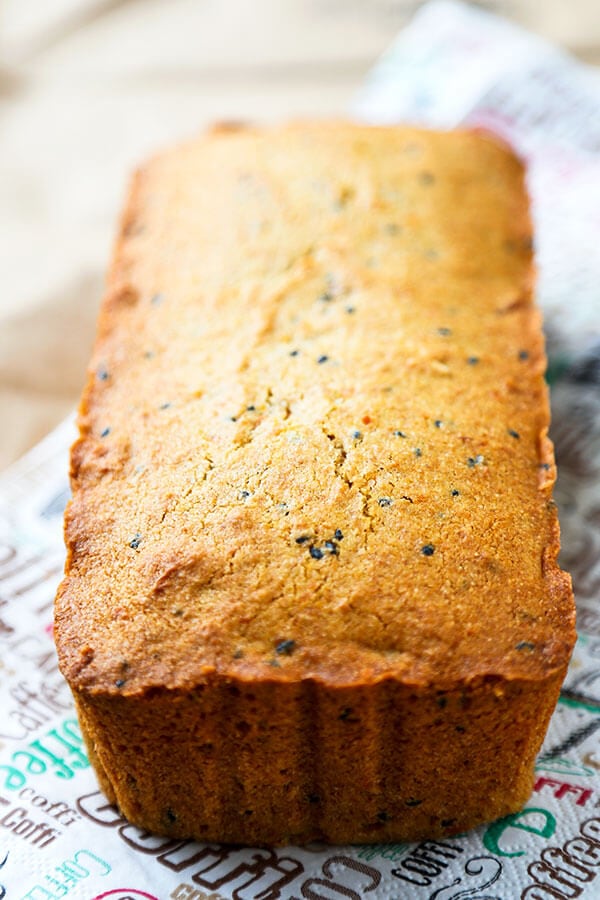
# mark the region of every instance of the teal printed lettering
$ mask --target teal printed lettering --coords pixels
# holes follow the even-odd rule
[[[22,789],[26,783],[28,775],[39,775],[50,771],[57,777],[63,779],[72,779],[77,771],[89,767],[89,761],[83,749],[83,737],[75,733],[74,720],[67,720],[61,725],[62,734],[56,729],[50,730],[43,738],[32,741],[23,749],[15,751],[11,758],[12,765],[1,765],[0,770],[6,773],[2,787],[12,791]],[[59,745],[57,749],[52,742]],[[65,739],[65,733],[70,739]]]
[[[111,865],[91,851],[86,849],[81,849],[76,852],[71,859],[67,859],[43,877],[43,883],[39,883],[30,889],[28,893],[21,898],[21,900],[56,900],[65,896],[82,881],[92,875],[104,876],[112,872]]]
[[[86,849],[78,850],[74,855],[74,862],[79,863],[82,858],[88,861],[88,867],[90,859],[94,864],[94,865],[88,874],[99,874],[102,876],[109,874],[111,871],[111,866],[105,861],[92,852]]]
[[[26,781],[26,776],[20,770],[13,766],[1,765],[0,770],[7,773],[2,786],[7,789],[13,791],[23,787]]]
[[[43,760],[40,760],[36,755],[24,750],[25,751],[16,751],[12,756],[13,763],[22,758],[26,761],[24,767],[25,771],[29,774],[42,774],[46,772],[46,765]]]

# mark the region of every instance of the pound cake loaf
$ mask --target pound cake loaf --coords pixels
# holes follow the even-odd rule
[[[257,845],[322,839],[331,843],[401,841],[453,834],[519,809],[531,791],[534,762],[554,707],[574,641],[574,608],[569,579],[557,566],[558,523],[551,495],[554,474],[540,317],[532,301],[532,237],[522,166],[510,151],[490,136],[320,122],[265,129],[224,127],[151,160],[135,177],[123,219],[80,413],[80,437],[72,450],[72,499],[66,515],[67,565],[56,603],[56,637],[61,668],[73,691],[86,741],[103,790],[133,824],[176,837]]]

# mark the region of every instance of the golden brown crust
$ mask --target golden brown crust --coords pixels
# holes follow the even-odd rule
[[[238,841],[402,839],[464,828],[518,807],[529,790],[532,767],[573,645],[574,614],[569,578],[557,567],[558,525],[551,497],[554,476],[540,318],[532,299],[531,229],[521,166],[507,148],[482,135],[318,123],[262,131],[224,128],[151,161],[135,178],[123,220],[80,415],[81,436],[72,453],[73,499],[66,518],[67,570],[55,607],[60,664],[75,693],[88,741],[122,808],[135,822],[175,834]],[[182,787],[154,731],[163,720],[176,730],[180,721],[230,767],[180,737],[198,773]],[[470,785],[466,801],[448,776],[436,785],[441,745],[459,766],[468,759]],[[347,759],[347,775],[360,757],[366,786],[363,808],[344,790],[346,745],[363,749]],[[280,759],[285,774],[269,796],[261,756]],[[452,726],[460,697],[469,701],[469,745]],[[403,808],[399,780],[420,788],[421,803]],[[505,782],[493,788],[489,758],[507,759]],[[335,715],[346,693],[357,722]],[[138,754],[126,749],[132,729],[145,735]],[[213,797],[194,821],[200,794]]]

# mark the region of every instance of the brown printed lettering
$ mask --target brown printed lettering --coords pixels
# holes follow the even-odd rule
[[[313,877],[305,881],[301,888],[302,896],[310,900],[332,900],[331,891],[341,896],[350,898],[350,900],[361,900],[361,896],[355,891],[346,887],[336,884],[322,878]],[[313,888],[318,885],[322,886],[328,890],[326,894],[316,892]]]
[[[22,807],[11,807],[0,819],[0,826],[9,830],[15,835],[24,839],[34,846],[41,848],[45,847],[61,834],[57,829],[43,822],[39,822],[29,817],[28,810]],[[8,802],[2,798],[4,806]]]
[[[178,845],[181,842],[170,838],[162,837],[127,823],[119,828],[120,835],[127,845],[140,852],[147,854],[156,854],[164,851],[168,848]]]
[[[565,844],[565,850],[569,856],[585,865],[596,867],[600,865],[600,846],[587,839],[582,837],[572,839]]]
[[[428,841],[420,844],[409,853],[400,863],[399,867],[391,870],[392,876],[419,886],[427,886],[431,884],[433,879],[440,875],[457,856],[463,852],[463,848],[457,845],[439,841]]]
[[[100,791],[78,797],[76,804],[79,813],[101,827],[116,828],[121,838],[135,851],[155,856],[158,863],[175,872],[185,872],[194,884],[214,892],[225,884],[228,892],[237,884],[230,896],[235,900],[259,896],[263,900],[280,900],[282,890],[305,871],[301,862],[290,856],[278,856],[272,849],[257,850],[249,860],[246,852],[232,847],[212,845],[203,846],[191,841],[183,841],[161,838],[130,825],[113,805],[108,803]],[[253,893],[245,894],[250,887]]]
[[[253,885],[255,894],[258,887],[258,882],[271,882],[266,886],[261,886],[260,896],[262,900],[277,900],[281,895],[281,889],[299,876],[304,870],[303,865],[298,861],[290,857],[277,857],[274,851],[265,849],[254,853],[251,861],[242,858],[239,863],[214,879],[209,879],[205,876],[209,870],[216,867],[215,863],[191,875],[191,881],[209,889],[217,889],[227,884],[229,891],[235,882],[241,882],[232,893],[233,900],[242,900],[241,892]]]
[[[189,884],[183,883],[178,885],[170,895],[170,900],[225,900],[221,894],[214,892],[208,894]]]
[[[579,897],[587,884],[595,879],[598,873],[597,868],[600,864],[600,819],[592,818],[583,822],[580,827],[580,834],[566,841],[563,847],[551,847],[543,849],[539,860],[530,864],[527,871],[535,883],[527,886],[521,894],[521,900],[546,900],[551,897],[560,900]]]
[[[202,846],[194,842],[187,841],[179,844],[158,856],[157,860],[164,866],[175,872],[181,872],[209,859],[209,865],[197,870],[197,874],[201,874],[223,863],[234,851],[222,845],[216,846]]]
[[[108,827],[114,827],[120,824],[126,824],[126,820],[119,812],[116,806],[108,802],[104,796],[99,790],[78,798],[76,802],[78,811],[86,818],[101,826]]]
[[[35,792],[33,788],[29,787],[24,787],[19,793],[20,798],[29,800],[31,806],[44,812],[65,827],[82,820],[80,814],[63,801],[51,801],[42,795]]]

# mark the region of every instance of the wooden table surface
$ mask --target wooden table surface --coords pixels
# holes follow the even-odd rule
[[[95,317],[116,219],[128,173],[148,153],[217,119],[273,120],[300,116],[345,115],[366,72],[421,3],[395,0],[123,0],[3,0],[0,24],[0,259],[0,470],[23,453],[64,417],[76,404],[92,340]],[[501,13],[574,52],[579,58],[600,65],[600,0],[492,0],[478,4]]]

